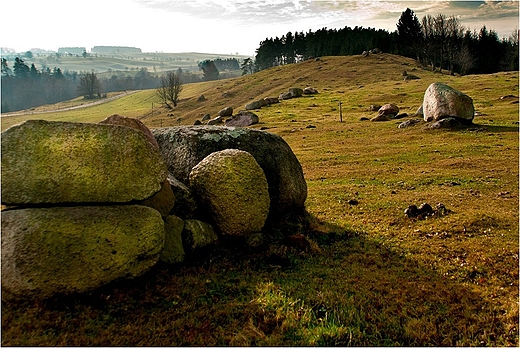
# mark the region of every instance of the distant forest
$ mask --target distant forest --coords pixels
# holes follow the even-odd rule
[[[257,71],[280,65],[295,63],[314,57],[327,56],[356,55],[377,48],[383,52],[400,55],[416,59],[433,70],[444,70],[453,74],[470,74],[491,73],[502,71],[519,70],[518,43],[518,29],[507,39],[500,40],[497,33],[483,26],[478,32],[466,29],[455,16],[448,17],[442,14],[435,16],[427,15],[420,21],[412,10],[408,8],[401,15],[397,24],[397,31],[391,32],[362,27],[335,29],[324,28],[316,31],[288,33],[280,37],[268,38],[261,42],[255,57],[255,70]]]
[[[484,74],[519,69],[519,33],[517,28],[508,39],[499,39],[497,33],[483,26],[479,31],[471,31],[462,26],[456,17],[439,14],[435,16],[428,15],[419,20],[413,11],[408,8],[401,15],[397,23],[397,31],[391,32],[380,29],[357,27],[353,28],[331,29],[324,28],[316,31],[288,33],[280,37],[268,38],[261,42],[253,59],[247,58],[241,63],[235,58],[200,61],[198,65],[203,74],[184,72],[179,68],[176,72],[181,74],[183,83],[188,83],[219,79],[231,76],[219,72],[242,70],[242,74],[249,74],[275,66],[296,63],[313,57],[347,55],[357,55],[376,48],[383,52],[405,56],[415,59],[434,70],[443,71],[453,74]],[[81,95],[80,81],[88,72],[63,71],[58,68],[37,68],[33,63],[30,67],[19,56],[11,64],[3,57],[1,61],[1,112],[9,112],[72,99]],[[109,78],[99,78],[102,93],[126,90],[151,89],[160,87],[161,75],[150,73],[146,68],[142,68],[133,76],[120,72],[113,72]]]
[[[1,59],[1,112],[11,112],[72,99],[81,96],[80,81],[88,72],[63,71],[59,68],[46,68],[38,69],[34,64],[28,65],[21,57],[16,57],[12,65],[4,58]],[[110,77],[98,78],[100,85],[101,95],[110,92],[129,90],[154,89],[161,85],[161,74],[150,73],[147,68],[142,68],[132,76],[127,73],[114,71]],[[199,62],[199,67],[203,73],[199,74],[184,72],[180,68],[176,71],[182,78],[183,83],[191,83],[227,77],[219,72],[240,70],[240,63],[236,58],[222,59],[210,60]],[[213,70],[206,69],[209,65]]]

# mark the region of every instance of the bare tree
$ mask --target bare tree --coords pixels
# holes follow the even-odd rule
[[[174,106],[172,107],[176,107],[178,103],[178,99],[183,86],[180,73],[175,73],[171,71],[161,77],[161,82],[160,86],[156,90],[156,95],[160,98],[164,105],[171,108],[170,102]]]
[[[448,61],[450,74],[453,75],[454,73],[454,62],[455,64],[457,54],[459,53],[461,48],[464,29],[459,20],[454,16],[450,16],[446,21],[446,35],[447,39],[446,52],[446,57]]]
[[[78,88],[78,92],[83,95],[87,99],[93,99],[96,95],[100,97],[101,91],[101,84],[95,73],[91,72],[92,73],[87,73],[83,76],[80,79]]]
[[[461,75],[465,75],[469,70],[475,67],[476,63],[476,59],[471,52],[470,48],[467,45],[463,45],[461,49],[455,58],[457,63],[459,64],[461,72]]]

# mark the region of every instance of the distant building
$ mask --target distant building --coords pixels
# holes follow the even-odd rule
[[[84,47],[61,47],[58,49],[58,53],[60,54],[64,54],[81,55],[86,51],[86,48]]]
[[[141,49],[139,48],[134,47],[118,46],[95,46],[91,48],[91,53],[96,54],[135,54],[142,53]]]

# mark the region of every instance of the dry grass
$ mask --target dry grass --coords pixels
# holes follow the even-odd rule
[[[260,125],[285,138],[302,164],[309,189],[306,220],[290,219],[271,231],[274,239],[300,231],[320,245],[311,252],[282,247],[248,253],[238,246],[225,244],[202,260],[173,268],[161,264],[139,280],[115,283],[89,294],[62,297],[36,303],[2,304],[2,345],[213,345],[463,345],[518,345],[518,105],[500,97],[511,94],[518,97],[518,72],[459,77],[452,77],[420,69],[412,60],[388,55],[368,57],[331,57],[273,69],[237,79],[187,86],[174,117],[164,114],[138,114],[150,126],[166,125],[189,124],[206,112],[213,115],[228,104],[239,110],[251,99],[276,95],[293,86],[318,88],[318,95],[289,100],[259,110]],[[374,123],[359,120],[374,115],[367,110],[370,104],[394,103],[410,115],[415,112],[429,83],[442,81],[472,97],[478,113],[471,128],[453,131],[426,130],[423,124],[399,130],[396,121]],[[409,204],[444,203],[449,213],[421,220],[407,219],[403,211]],[[402,82],[402,69],[422,79]],[[343,123],[339,123],[339,101],[343,102]],[[208,101],[195,101],[203,93]],[[233,97],[223,98],[223,92],[230,92]]]

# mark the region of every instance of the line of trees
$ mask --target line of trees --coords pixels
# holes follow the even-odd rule
[[[442,13],[435,16],[427,15],[420,21],[412,10],[408,8],[401,15],[397,24],[397,31],[391,32],[380,29],[357,27],[353,28],[331,29],[324,28],[316,31],[288,33],[281,37],[267,38],[261,42],[256,52],[254,68],[257,71],[279,65],[295,63],[313,57],[325,56],[354,55],[376,48],[384,52],[402,55],[416,59],[435,70],[446,70],[452,73],[466,74],[471,73],[490,73],[508,70],[518,70],[518,29],[507,39],[500,40],[497,33],[483,26],[478,32],[465,28],[455,16],[448,17]]]

